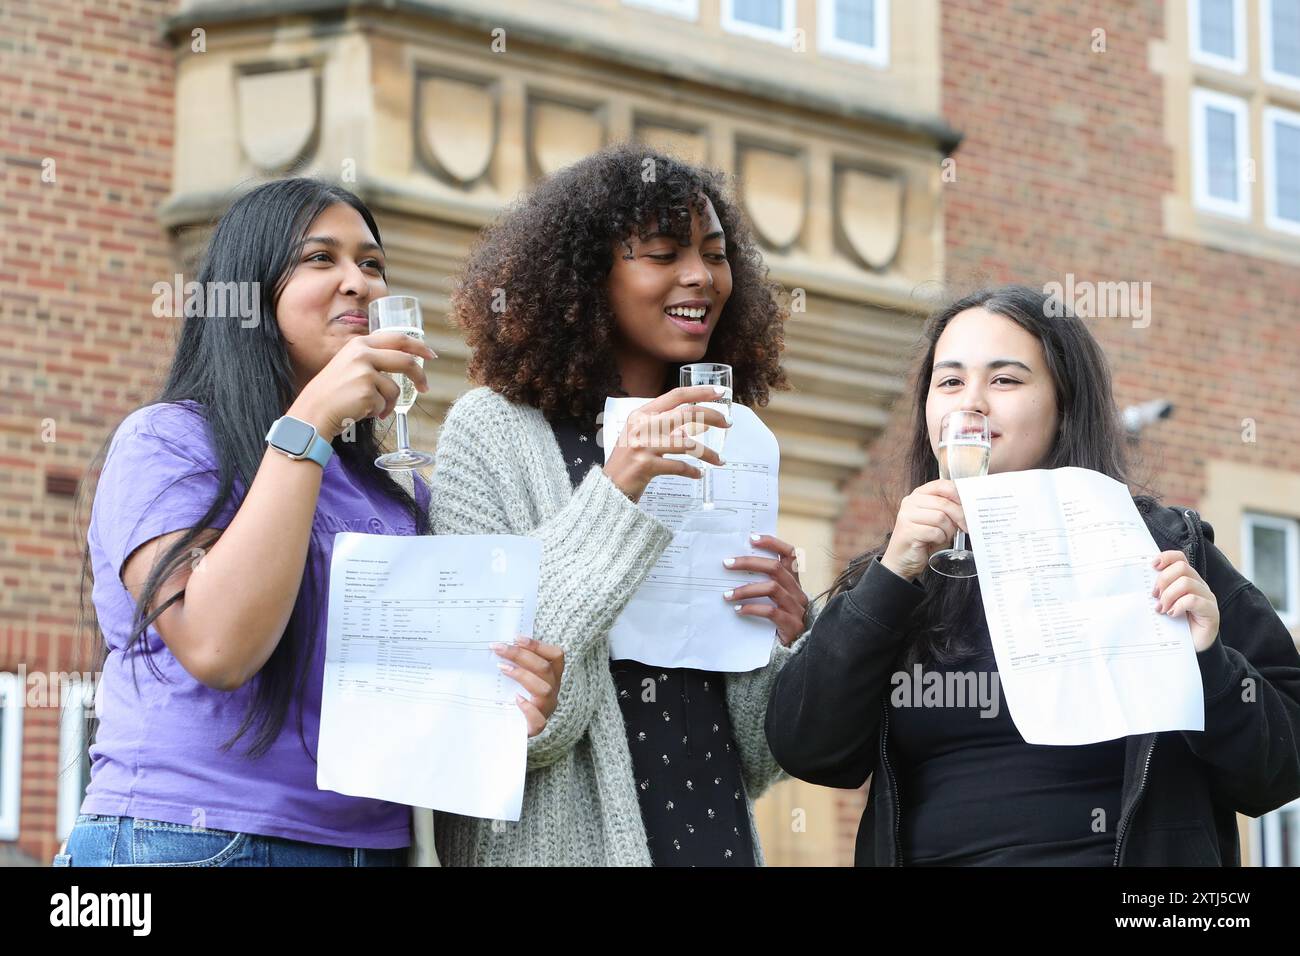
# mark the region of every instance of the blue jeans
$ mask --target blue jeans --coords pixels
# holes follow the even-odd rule
[[[408,848],[388,849],[347,848],[296,841],[283,838],[213,829],[199,829],[189,825],[111,815],[82,814],[78,816],[63,853],[55,854],[53,867],[90,866],[226,867],[288,866],[340,867],[345,866],[385,867],[406,865]]]

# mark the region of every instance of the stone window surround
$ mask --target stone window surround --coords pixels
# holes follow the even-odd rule
[[[1300,89],[1266,81],[1262,73],[1261,18],[1267,0],[1240,0],[1246,25],[1244,45],[1246,70],[1240,74],[1199,61],[1191,56],[1191,5],[1187,3],[1165,3],[1165,38],[1151,41],[1148,48],[1150,70],[1164,78],[1164,127],[1173,165],[1173,190],[1163,198],[1163,226],[1167,237],[1228,251],[1294,265],[1300,264],[1300,234],[1269,227],[1266,195],[1270,184],[1269,160],[1265,155],[1264,117],[1271,107],[1300,113]],[[1198,208],[1195,202],[1192,98],[1198,88],[1245,100],[1248,112],[1248,156],[1255,158],[1256,180],[1250,183],[1250,215],[1243,220]]]

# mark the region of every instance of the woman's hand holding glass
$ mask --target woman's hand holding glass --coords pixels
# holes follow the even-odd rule
[[[709,464],[720,465],[724,462],[716,452],[689,436],[692,427],[712,426],[727,429],[730,425],[720,411],[710,408],[698,407],[694,403],[716,400],[720,394],[714,386],[678,387],[648,402],[631,414],[608,457],[603,471],[635,503],[652,479],[662,474],[673,474],[697,479],[703,476],[701,470],[684,462],[663,457],[670,454],[691,455]]]
[[[908,580],[914,580],[925,571],[932,555],[948,547],[959,530],[964,532],[968,530],[955,482],[947,479],[937,479],[919,487],[902,500],[893,530],[881,562],[894,573]]]
[[[396,331],[381,331],[353,337],[343,345],[330,361],[301,391],[287,413],[314,425],[321,436],[329,441],[343,433],[350,424],[368,417],[383,418],[393,411],[401,390],[392,377],[392,372],[408,376],[422,393],[428,389],[425,373],[418,359],[437,358],[436,354],[422,342]]]

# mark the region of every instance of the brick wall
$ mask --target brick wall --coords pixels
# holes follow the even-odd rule
[[[112,427],[134,406],[148,399],[170,354],[172,327],[151,315],[152,285],[172,275],[170,242],[158,223],[157,208],[171,190],[173,56],[159,38],[160,22],[173,11],[174,0],[118,0],[104,5],[65,0],[6,0],[0,7],[0,154],[3,160],[0,188],[0,327],[6,341],[0,361],[4,400],[0,410],[0,670],[71,670],[82,540],[73,537],[73,498],[46,486],[50,476],[80,476]],[[45,865],[53,853],[57,794],[58,711],[35,706],[25,710],[19,852]]]

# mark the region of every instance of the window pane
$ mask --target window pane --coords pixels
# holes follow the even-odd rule
[[[1280,824],[1280,830],[1279,865],[1290,867],[1300,866],[1300,812],[1293,810],[1280,810],[1281,817]]]
[[[838,39],[853,43],[875,47],[874,0],[835,0],[835,34]]]
[[[12,755],[5,754],[5,733],[9,719],[8,708],[10,696],[0,689],[0,811],[8,811],[10,808],[4,806],[3,796],[5,788],[5,780],[7,769],[6,759],[12,759]]]
[[[735,19],[778,30],[782,29],[782,10],[783,0],[734,0],[733,10]]]
[[[1234,33],[1234,0],[1200,0],[1200,20],[1197,26],[1199,47],[1204,52],[1221,56],[1227,59],[1236,59],[1236,40]]]
[[[1300,125],[1279,121],[1274,121],[1274,139],[1273,174],[1276,180],[1276,214],[1281,218],[1300,224]]]
[[[1229,111],[1211,106],[1205,109],[1206,153],[1208,168],[1208,191],[1212,197],[1234,202],[1238,200],[1237,185],[1238,175],[1236,157],[1236,140],[1235,115]]]
[[[1269,599],[1274,608],[1279,611],[1290,610],[1284,607],[1286,596],[1286,535],[1283,529],[1257,525],[1252,525],[1253,575],[1254,583]]]
[[[1272,0],[1271,47],[1272,66],[1275,71],[1300,78],[1300,0]]]

